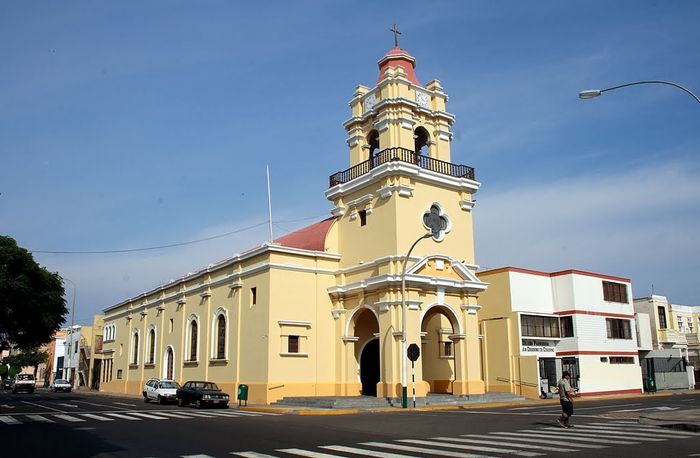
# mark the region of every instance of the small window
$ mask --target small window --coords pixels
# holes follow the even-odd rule
[[[634,364],[634,357],[621,357],[611,356],[609,359],[610,364]]]
[[[117,379],[122,379],[123,374],[123,370],[121,369],[117,369]]]
[[[299,336],[297,335],[292,335],[288,336],[288,347],[287,352],[290,353],[299,353]]]
[[[367,222],[367,214],[366,210],[361,210],[358,212],[360,221],[360,226],[365,226]]]
[[[169,332],[172,333],[174,328],[174,319],[172,318],[170,319],[169,320]]]
[[[602,282],[603,288],[603,292],[604,300],[609,302],[628,303],[627,292],[627,288],[625,284],[613,282],[604,281]]]
[[[441,350],[441,354],[440,356],[446,357],[450,357],[454,356],[453,353],[453,342],[451,341],[443,341],[445,342],[440,342]]]
[[[606,318],[607,337],[611,339],[632,339],[631,333],[631,329],[630,320]]]
[[[560,318],[561,338],[570,337],[574,337],[573,316],[564,316]]]
[[[665,329],[667,328],[667,324],[665,308],[666,307],[660,306],[657,309],[659,321],[659,325],[660,329]]]
[[[251,305],[256,305],[257,301],[257,291],[256,287],[253,287],[250,289],[251,293]]]

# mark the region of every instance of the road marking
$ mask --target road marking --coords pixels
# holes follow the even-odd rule
[[[627,441],[623,439],[615,440],[602,439],[598,437],[570,437],[566,440],[573,440],[585,442],[592,442],[605,444],[626,445],[634,445],[639,444],[639,442]],[[532,437],[532,434],[542,435],[543,431],[541,430],[520,430],[519,433],[495,433],[493,434],[506,435],[516,435],[520,434],[525,435],[528,437]],[[553,429],[562,433],[566,433],[566,431],[553,428]],[[597,446],[594,448],[605,448],[602,446]],[[582,445],[575,444],[580,448]]]
[[[367,442],[359,444],[361,445],[380,448],[385,448],[404,451],[422,453],[424,454],[435,455],[458,458],[468,458],[489,457],[486,455],[478,455],[467,453],[457,452],[442,450],[437,450],[429,448],[419,447],[414,447],[390,443],[372,442]]]
[[[381,458],[400,458],[409,457],[409,455],[396,454],[392,453],[379,452],[374,450],[368,450],[360,449],[355,447],[339,446],[322,446],[321,448],[343,452],[354,454],[374,457]]]
[[[0,421],[1,421],[9,425],[20,424],[22,423],[10,416],[0,416]]]
[[[113,404],[134,407],[137,405],[135,404],[123,403],[119,402],[113,402]]]
[[[505,436],[503,440],[517,440],[520,442],[531,442],[541,444],[556,445],[565,447],[572,446],[579,448],[595,449],[606,448],[605,446],[586,444],[573,444],[570,442],[558,441],[547,438],[532,438],[532,434],[500,432],[493,432],[492,435]],[[466,437],[475,437],[492,439],[494,436],[484,435],[470,434],[461,436]],[[495,439],[501,439],[501,437],[495,437]],[[629,443],[633,445],[637,443]],[[512,436],[514,437],[507,437]]]
[[[54,421],[43,416],[39,415],[25,415],[26,417],[31,419],[32,420],[37,422],[50,423],[55,423]]]
[[[677,410],[679,408],[677,407],[672,407],[661,406],[657,407],[649,407],[634,409],[613,410],[609,412],[633,412],[650,410],[667,411]]]
[[[584,409],[607,409],[621,407],[625,407],[643,405],[640,403],[631,403],[627,404],[619,404],[611,406],[607,405],[595,407],[589,407]],[[548,405],[546,406],[533,406],[519,407],[508,409],[510,411],[524,410],[539,409],[552,409],[553,405]],[[585,408],[578,408],[576,410],[582,410]]]
[[[145,418],[159,420],[165,420],[168,418],[164,417],[140,412],[129,412],[129,414],[134,415]]]
[[[214,458],[209,455],[202,454],[199,454],[195,455],[181,455],[181,458]]]
[[[610,431],[612,434],[624,433],[625,435],[646,437],[650,435],[661,435],[665,437],[691,437],[697,434],[689,432],[661,430],[657,428],[633,428],[618,426],[620,427],[615,427],[596,425],[582,424],[577,426],[578,429],[583,429],[604,432]]]
[[[166,412],[161,411],[157,412],[158,415],[162,415],[168,417],[183,419],[191,419],[192,417],[178,413]]]
[[[635,441],[650,442],[658,442],[663,441],[666,439],[643,437],[645,435],[634,435],[634,437],[628,437],[627,433],[609,431],[584,431],[580,433],[575,431],[568,430],[563,430],[558,427],[548,427],[542,429],[549,431],[553,431],[562,436],[564,436],[598,438],[600,434],[607,438],[631,439]],[[601,438],[596,440],[602,442]]]
[[[79,418],[70,415],[60,414],[53,414],[53,416],[70,422],[83,422],[86,420]]]
[[[26,401],[20,401],[22,402],[31,405],[47,409],[58,412],[64,412],[64,411],[50,407]]]
[[[240,456],[246,458],[277,458],[276,456],[270,455],[254,452],[229,452],[229,454],[234,455]]]
[[[1,406],[0,404],[0,408],[14,409],[15,407],[16,406],[11,406],[6,404],[2,404]]]
[[[106,413],[106,415],[108,415],[112,417],[124,419],[129,420],[135,420],[133,421],[141,420],[141,418],[137,418],[121,414],[122,413]]]
[[[73,402],[76,402],[94,406],[103,407],[107,407],[111,408],[114,406],[106,404],[94,403],[80,400],[76,400]]]
[[[290,454],[295,455],[313,458],[335,458],[340,456],[336,455],[306,450],[294,448],[290,449],[281,449],[276,451],[278,451]]]
[[[57,403],[57,405],[59,405],[72,408],[77,408],[78,406],[76,405],[64,403]]]
[[[542,456],[542,453],[522,451],[514,449],[502,448],[486,447],[474,445],[459,444],[455,444],[443,442],[409,439],[403,439],[396,442],[428,446],[449,448],[463,450],[469,450],[481,452],[487,452],[509,454],[520,456],[531,457]]]
[[[485,440],[477,438],[472,438],[471,436],[467,438],[434,437],[430,438],[432,440],[436,440],[451,441],[463,443],[472,443],[488,445],[495,445],[513,448],[519,448],[550,451],[557,452],[577,452],[581,450],[570,448],[551,447],[540,445],[525,444],[516,442],[505,442],[502,440]],[[496,437],[491,437],[491,439],[503,439]]]
[[[84,413],[83,412],[82,416],[101,421],[114,421],[114,419],[94,414]]]

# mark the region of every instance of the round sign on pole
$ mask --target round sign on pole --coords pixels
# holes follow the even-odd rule
[[[407,355],[410,361],[414,362],[419,358],[420,354],[420,349],[418,345],[414,343],[415,344],[410,344],[407,350]]]

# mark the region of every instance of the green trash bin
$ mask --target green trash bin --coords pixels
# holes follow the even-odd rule
[[[245,401],[245,405],[247,406],[248,395],[248,391],[249,387],[245,384],[242,384],[238,386],[237,397],[239,401],[239,408],[241,404],[241,401]]]

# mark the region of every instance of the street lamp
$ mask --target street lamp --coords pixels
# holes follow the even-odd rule
[[[421,236],[413,243],[403,260],[403,264],[401,278],[401,290],[402,312],[402,333],[401,342],[402,380],[402,408],[408,408],[407,387],[407,341],[406,337],[407,317],[407,310],[405,296],[405,276],[407,263],[411,253],[417,244],[422,240],[433,236],[432,230]]]
[[[73,293],[71,313],[71,326],[69,332],[69,340],[72,344],[72,336],[74,324],[75,310],[75,304],[76,300],[77,288],[76,284],[71,280],[62,276],[63,280],[64,280],[69,282],[73,287]],[[74,384],[74,371],[72,367],[72,348],[69,348],[69,353],[71,366],[70,377],[71,384],[75,389]]]
[[[672,82],[657,80],[648,80],[644,81],[640,81],[628,83],[603,89],[586,90],[579,92],[579,98],[584,99],[589,99],[601,96],[605,92],[622,88],[635,85],[648,84],[661,84],[673,86],[689,94],[696,101],[700,104],[700,98],[688,89],[678,84]]]

